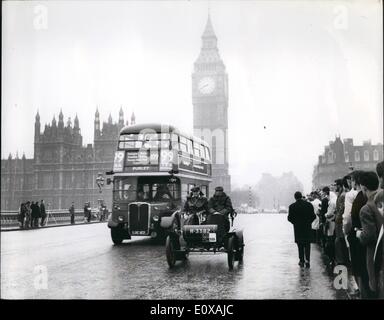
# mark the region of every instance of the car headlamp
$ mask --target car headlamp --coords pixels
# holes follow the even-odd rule
[[[158,220],[159,222],[160,217],[158,215],[154,215],[152,219],[157,222]]]
[[[124,221],[124,217],[120,215],[119,217],[118,215],[118,220],[119,222],[123,222]]]

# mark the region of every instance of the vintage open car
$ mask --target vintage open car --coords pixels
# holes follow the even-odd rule
[[[166,246],[166,256],[169,267],[171,268],[175,266],[176,261],[187,259],[190,253],[227,253],[228,268],[232,270],[236,260],[240,265],[243,261],[244,247],[243,234],[242,230],[233,227],[233,220],[235,216],[235,211],[231,216],[232,218],[228,229],[226,218],[221,214],[217,213],[206,216],[199,212],[194,216],[178,211],[171,216],[166,218],[161,221],[162,227],[167,229]]]

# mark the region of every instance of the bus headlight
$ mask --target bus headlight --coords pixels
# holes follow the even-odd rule
[[[156,222],[160,220],[158,219],[160,219],[158,215],[154,215],[152,219]]]
[[[124,217],[120,215],[119,217],[118,215],[118,220],[119,222],[123,222],[124,221]]]

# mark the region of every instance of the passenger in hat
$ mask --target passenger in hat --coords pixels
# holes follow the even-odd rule
[[[211,197],[208,203],[208,207],[209,215],[208,220],[210,220],[210,216],[217,214],[221,214],[223,216],[224,220],[224,225],[225,231],[229,231],[230,225],[228,215],[233,213],[233,208],[232,203],[230,197],[225,194],[223,187],[219,186],[215,188],[215,193],[213,197]]]

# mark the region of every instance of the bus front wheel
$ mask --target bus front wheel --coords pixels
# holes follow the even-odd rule
[[[122,243],[123,239],[123,237],[120,230],[117,228],[111,228],[111,234],[112,242],[116,245],[118,245]]]

